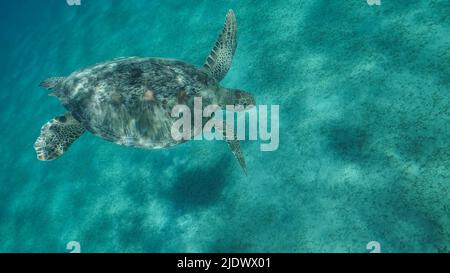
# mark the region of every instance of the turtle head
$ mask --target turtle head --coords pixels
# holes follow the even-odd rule
[[[254,98],[252,94],[248,92],[236,89],[227,89],[226,103],[224,104],[229,105],[233,105],[237,111],[249,110],[250,109],[254,107],[256,103]]]

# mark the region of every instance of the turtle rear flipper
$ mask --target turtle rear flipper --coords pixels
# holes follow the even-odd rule
[[[204,69],[213,77],[218,81],[221,81],[225,76],[231,66],[233,56],[235,52],[237,44],[236,36],[237,32],[237,25],[235,16],[232,10],[229,10],[226,16],[226,19],[223,31],[219,36],[210,54],[207,58],[204,65]]]
[[[38,160],[47,161],[55,159],[62,155],[76,139],[84,133],[85,129],[72,115],[69,111],[63,115],[56,117],[45,124],[41,129],[41,133],[34,145]]]
[[[51,90],[58,86],[63,80],[64,82],[65,77],[53,77],[45,80],[40,83],[40,86],[45,88],[49,90]]]

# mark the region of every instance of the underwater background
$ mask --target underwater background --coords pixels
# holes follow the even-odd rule
[[[66,243],[78,240],[82,252],[367,252],[368,241],[379,241],[382,252],[450,252],[450,98],[450,1],[381,0],[381,5],[368,5],[367,0],[299,0],[265,1],[171,0],[157,1],[81,0],[81,6],[69,6],[65,0],[21,0],[0,2],[0,106],[0,252],[67,252]],[[260,152],[260,142],[250,141],[241,143],[250,175],[245,176],[225,143],[214,141],[194,141],[165,150],[143,150],[116,145],[87,133],[80,137],[61,158],[50,162],[37,161],[33,145],[43,123],[66,111],[55,97],[49,97],[45,89],[38,87],[40,81],[52,76],[65,76],[80,68],[120,56],[150,56],[174,58],[201,66],[220,32],[228,9],[234,9],[238,24],[238,45],[231,69],[222,84],[252,92],[259,104],[280,104],[280,146],[275,152]]]

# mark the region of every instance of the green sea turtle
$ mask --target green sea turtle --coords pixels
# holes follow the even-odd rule
[[[56,96],[68,111],[62,115],[56,117],[48,122],[41,128],[41,132],[34,145],[39,160],[53,160],[62,155],[76,139],[82,135],[86,130],[106,140],[122,145],[150,149],[166,148],[184,142],[185,140],[175,140],[171,134],[171,127],[176,119],[170,115],[173,107],[178,104],[184,104],[193,110],[195,97],[201,97],[203,104],[216,104],[222,107],[226,105],[254,105],[254,99],[251,94],[240,90],[224,88],[218,83],[223,79],[230,68],[237,44],[236,40],[237,26],[234,12],[230,9],[226,16],[225,25],[203,67],[199,68],[181,61],[169,59],[141,57],[129,57],[119,58],[73,72],[70,76],[50,78],[41,82],[41,86],[51,90],[50,95]],[[244,157],[240,149],[239,141],[235,139],[226,141],[246,173],[246,167]],[[198,134],[198,128],[192,128],[193,135]],[[208,120],[204,119],[203,124]]]

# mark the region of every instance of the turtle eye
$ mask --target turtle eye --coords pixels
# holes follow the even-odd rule
[[[67,119],[65,116],[59,116],[56,118],[59,122],[64,123],[68,120]]]

